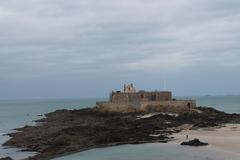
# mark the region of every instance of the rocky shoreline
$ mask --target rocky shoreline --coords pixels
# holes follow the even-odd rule
[[[159,142],[166,143],[172,139],[171,134],[176,133],[181,131],[181,126],[185,124],[192,124],[194,128],[199,128],[215,126],[219,126],[226,123],[240,123],[240,114],[228,114],[211,108],[203,107],[198,107],[193,111],[178,113],[153,113],[141,112],[125,113],[103,112],[100,111],[95,108],[89,108],[77,110],[58,110],[54,112],[46,114],[46,118],[40,119],[37,126],[24,126],[26,127],[15,129],[19,132],[8,134],[12,138],[3,145],[15,147],[27,148],[27,151],[33,151],[39,153],[33,157],[27,159],[45,160],[61,156],[94,148],[112,146],[124,144],[136,144],[152,142]]]

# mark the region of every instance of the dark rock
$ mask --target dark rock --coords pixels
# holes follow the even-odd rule
[[[198,139],[193,139],[195,140],[191,140],[187,142],[182,142],[181,145],[185,145],[194,146],[204,146],[208,145],[208,143],[202,142]]]
[[[5,158],[0,158],[0,160],[14,160],[10,157],[3,157]]]
[[[12,138],[3,144],[6,146],[10,146],[23,148],[32,151],[37,152],[38,154],[28,159],[41,160],[47,160],[62,155],[69,154],[73,152],[81,151],[97,147],[103,147],[124,144],[133,144],[153,142],[168,142],[172,133],[180,132],[182,129],[172,129],[180,126],[184,124],[191,124],[195,127],[199,128],[212,126],[235,122],[236,123],[240,123],[240,114],[229,114],[210,108],[200,107],[201,113],[197,113],[193,112],[185,113],[180,112],[178,117],[160,114],[147,118],[138,118],[138,117],[149,113],[131,113],[101,112],[93,108],[88,108],[76,110],[59,110],[46,114],[44,118],[36,121],[41,123],[41,125],[31,126],[26,126],[22,128],[18,128],[16,132],[8,135]],[[185,142],[181,145],[191,145],[195,146],[208,145],[197,140],[190,142]],[[160,135],[158,136],[149,136],[151,135]]]

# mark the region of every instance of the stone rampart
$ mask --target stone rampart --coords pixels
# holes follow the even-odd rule
[[[149,92],[141,91],[139,92],[133,93],[115,92],[111,94],[111,102],[114,103],[118,103],[116,104],[123,103],[134,103],[144,101],[170,101],[172,98],[172,93],[168,91],[159,91]]]
[[[101,111],[110,112],[127,112],[144,111],[148,112],[150,111],[161,112],[159,111],[170,112],[181,112],[188,111],[191,109],[196,107],[196,102],[193,100],[174,100],[170,101],[144,101],[136,103],[120,103],[104,102],[97,102],[96,104],[97,108],[101,110]]]

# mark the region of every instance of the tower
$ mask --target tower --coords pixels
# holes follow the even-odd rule
[[[136,91],[136,90],[133,85],[132,83],[130,84],[124,84],[124,93],[135,93]]]

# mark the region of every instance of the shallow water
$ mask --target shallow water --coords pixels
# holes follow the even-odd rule
[[[240,113],[240,96],[204,96],[200,97],[192,97],[197,100],[199,106],[208,106],[215,107],[217,109],[230,113]]]
[[[183,159],[192,160],[224,160],[225,156],[231,156],[226,158],[236,160],[233,158],[240,157],[233,154],[226,153],[219,157],[222,152],[213,150],[213,149],[207,147],[194,149],[192,148],[183,148],[175,144],[143,144],[141,145],[127,145],[108,148],[100,149],[96,149],[71,155],[65,157],[59,158],[62,160],[93,160],[97,159],[104,160],[144,160],[148,159],[153,160],[169,160],[178,158],[179,160]],[[34,100],[0,101],[0,144],[2,144],[9,138],[6,136],[2,136],[3,134],[11,132],[15,128],[22,127],[25,125],[35,125],[32,121],[43,117],[39,115],[60,109],[78,109],[83,108],[89,106],[94,106],[96,101],[103,100],[105,99],[60,99],[58,100]],[[240,96],[206,96],[202,97],[186,97],[191,99],[197,98],[198,105],[207,106],[212,106],[223,111],[231,113],[235,112],[240,113]],[[3,149],[3,147],[0,147],[0,157],[9,156],[15,159],[21,159],[29,155],[29,153],[24,152],[16,152],[16,149]]]
[[[78,109],[90,106],[94,106],[96,101],[101,100],[103,99],[60,99],[58,100],[30,100],[0,101],[0,144],[2,144],[8,140],[10,138],[7,136],[2,136],[5,134],[11,132],[13,132],[12,129],[22,127],[25,125],[32,125],[36,124],[33,121],[37,119],[42,118],[44,113],[46,113],[54,111],[58,109]],[[0,157],[10,156],[15,159],[21,159],[28,156],[30,154],[27,152],[15,152],[20,150],[16,149],[4,149],[1,145],[0,147]]]
[[[67,156],[54,159],[55,160],[175,160],[173,159],[182,160],[239,160],[240,154],[236,154],[215,150],[210,147],[201,147],[197,148],[191,147],[184,147],[179,145],[175,143],[161,144],[163,143],[147,143],[149,144],[133,145],[125,145],[107,148],[95,149]]]

